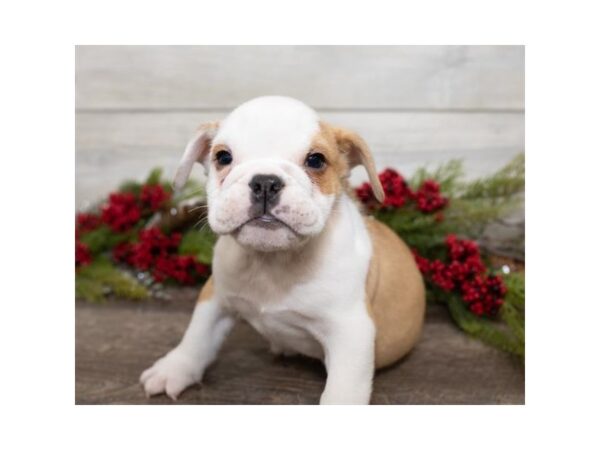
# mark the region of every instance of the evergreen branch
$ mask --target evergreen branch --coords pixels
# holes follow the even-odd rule
[[[104,290],[103,284],[97,280],[87,277],[76,272],[75,281],[75,291],[76,297],[94,303],[100,303],[105,301]]]
[[[461,299],[454,295],[449,295],[448,300],[448,304],[451,315],[459,327],[469,334],[499,349],[516,355],[522,358],[524,357],[524,345],[517,339],[513,336],[508,335],[486,319],[480,318],[468,311]]]
[[[130,193],[136,195],[134,196],[139,196],[141,192],[142,188],[142,183],[132,180],[127,180],[120,185],[118,189],[118,192],[125,193]]]
[[[179,254],[184,255],[195,255],[199,262],[207,265],[212,263],[213,251],[214,245],[216,241],[216,236],[209,228],[204,228],[200,230],[192,229],[183,234],[179,249]]]
[[[524,320],[524,316],[513,306],[509,303],[505,302],[502,306],[500,311],[500,315],[503,321],[508,325],[510,329],[517,339],[520,344],[524,346],[525,339]]]
[[[111,292],[120,297],[135,300],[147,298],[149,294],[146,288],[135,279],[125,272],[117,268],[106,258],[100,258],[87,266],[81,267],[76,274],[76,295],[79,297],[89,301],[96,302],[103,301],[105,297],[105,293]]]
[[[512,273],[504,277],[504,281],[507,289],[507,293],[505,297],[505,301],[523,312],[525,308],[525,275],[522,273]]]
[[[483,198],[453,198],[444,216],[445,227],[455,230],[463,236],[475,238],[480,236],[485,226],[503,216],[516,207],[521,201],[511,197],[500,199],[493,201]]]
[[[485,198],[490,199],[513,196],[524,191],[525,179],[524,153],[520,153],[510,162],[504,167],[491,176],[478,179],[463,186],[460,198],[464,199],[479,198]]]
[[[144,184],[149,185],[156,185],[161,183],[162,173],[162,168],[158,167],[153,169],[152,170],[148,176]]]
[[[413,190],[417,190],[426,179],[433,179],[440,184],[441,191],[446,195],[450,195],[454,193],[458,181],[463,175],[463,165],[461,160],[451,160],[448,162],[441,165],[434,171],[430,171],[425,168],[419,168],[410,179],[409,184]]]
[[[122,233],[115,233],[107,225],[102,225],[96,229],[82,235],[79,240],[88,246],[93,255],[112,248],[116,245],[129,239],[137,233],[137,227],[134,232]]]
[[[381,209],[375,213],[375,217],[386,224],[395,231],[400,234],[417,230],[422,231],[425,229],[434,228],[440,224],[436,221],[433,215],[426,215],[413,208],[404,207],[401,211]]]

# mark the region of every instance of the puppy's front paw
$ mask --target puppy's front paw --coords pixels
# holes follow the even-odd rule
[[[351,389],[326,389],[322,394],[320,400],[320,405],[368,405],[370,401],[371,387],[366,385],[364,386],[356,386]]]
[[[154,365],[143,372],[140,377],[140,382],[143,386],[146,394],[148,397],[165,392],[171,399],[176,400],[180,393],[186,388],[201,381],[203,369],[199,361],[195,360],[180,350],[175,348],[166,355],[155,362]]]

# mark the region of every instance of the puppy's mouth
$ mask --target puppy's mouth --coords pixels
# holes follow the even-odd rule
[[[266,213],[259,216],[256,216],[249,219],[237,228],[236,232],[240,230],[247,225],[268,230],[275,230],[284,227],[289,229],[297,234],[295,230],[285,222],[269,213]]]

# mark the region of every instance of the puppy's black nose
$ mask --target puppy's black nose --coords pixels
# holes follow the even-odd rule
[[[277,198],[284,185],[283,181],[278,176],[272,175],[255,175],[249,183],[251,191],[251,197],[254,203],[261,203],[264,205],[266,213],[266,207],[268,203],[273,203]]]

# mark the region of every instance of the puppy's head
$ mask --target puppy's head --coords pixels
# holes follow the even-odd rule
[[[323,230],[337,198],[346,187],[349,170],[359,164],[365,165],[377,199],[382,201],[384,196],[369,149],[364,141],[356,134],[321,122],[314,111],[299,101],[284,97],[260,97],[243,104],[230,113],[222,122],[202,125],[186,149],[175,178],[175,188],[181,188],[186,181],[194,162],[202,162],[208,174],[207,193],[209,226],[218,234],[230,234],[242,245],[260,251],[276,251],[298,247]]]

